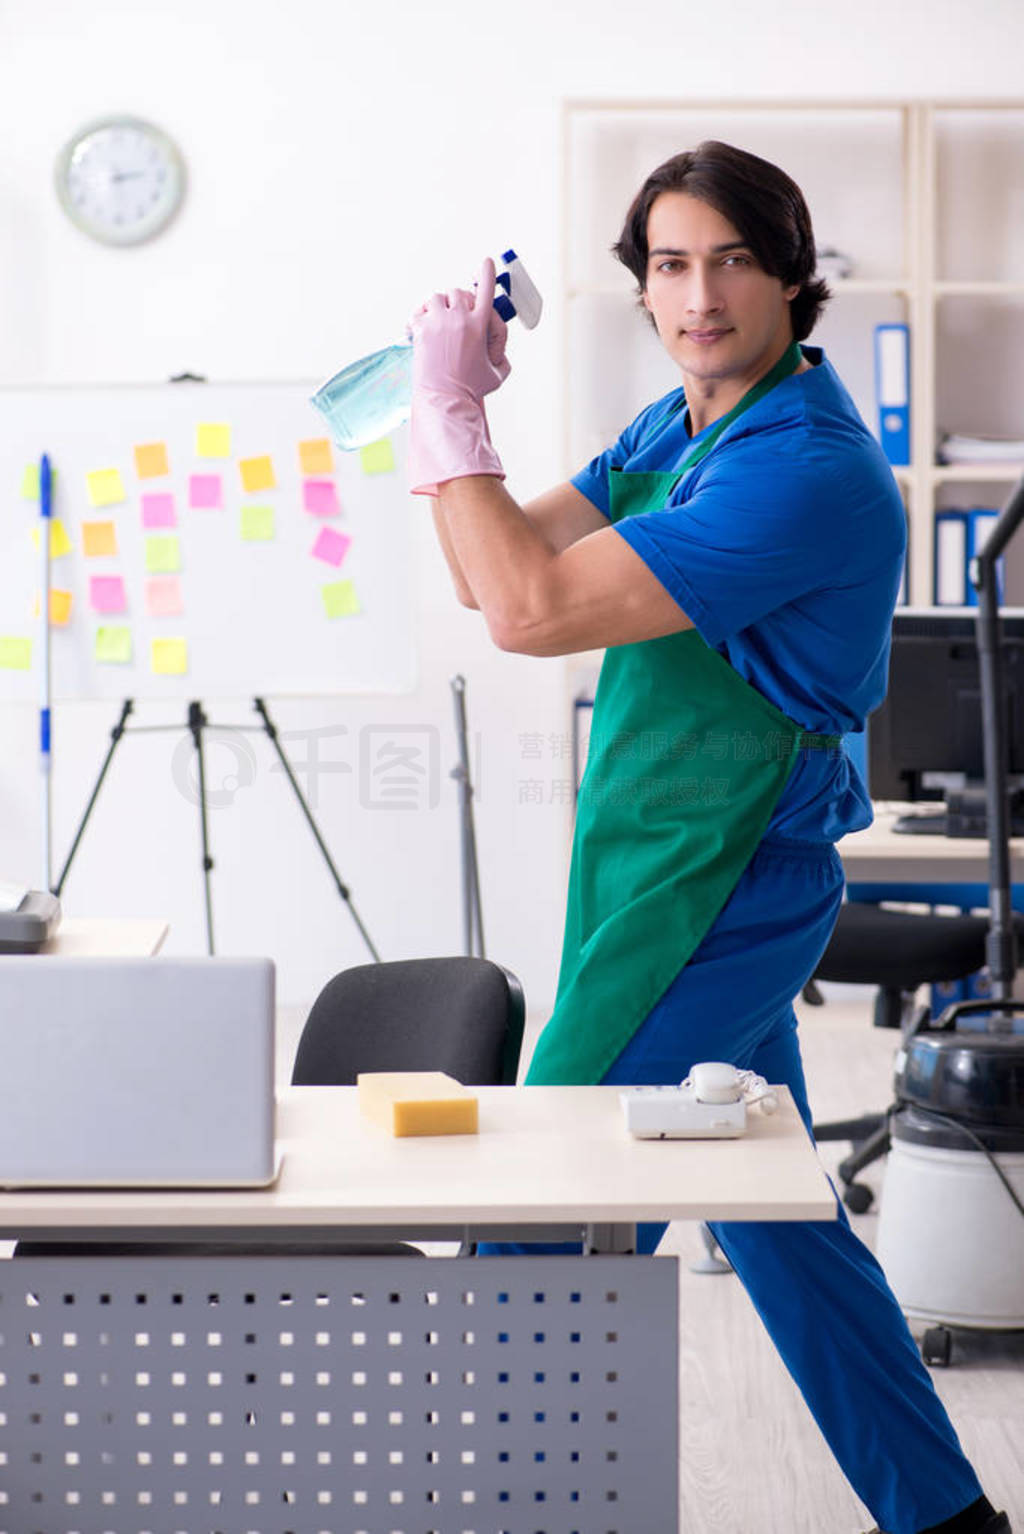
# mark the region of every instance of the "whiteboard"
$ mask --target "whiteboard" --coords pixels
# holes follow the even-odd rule
[[[68,549],[51,560],[51,676],[53,699],[180,699],[411,691],[415,680],[410,504],[404,474],[405,430],[363,452],[343,453],[329,443],[321,418],[309,402],[315,386],[306,384],[216,384],[186,382],[160,385],[0,389],[0,700],[39,700],[42,682],[40,508],[31,470],[45,450],[55,471],[51,512],[66,534]]]

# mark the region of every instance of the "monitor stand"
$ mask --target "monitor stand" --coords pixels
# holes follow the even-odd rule
[[[988,820],[984,788],[969,787],[962,789],[948,791],[944,808],[900,815],[893,824],[893,830],[901,834],[924,835],[939,835],[955,839],[971,838],[986,839],[988,834]],[[1009,794],[1009,830],[1012,837],[1024,837],[1024,790],[1016,786]]]
[[[892,826],[893,831],[901,834],[922,835],[949,835],[949,818],[945,810],[931,812],[903,814],[897,817]]]

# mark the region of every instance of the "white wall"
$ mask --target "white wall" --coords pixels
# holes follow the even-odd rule
[[[1015,97],[1024,49],[1024,7],[1012,0],[790,0],[666,5],[663,0],[433,4],[247,0],[3,0],[0,16],[0,383],[157,380],[187,368],[223,380],[319,377],[389,337],[425,292],[471,276],[480,254],[516,244],[549,294],[560,279],[558,104],[567,97]],[[488,949],[523,974],[534,1010],[543,1011],[554,985],[564,883],[567,815],[559,800],[569,715],[565,664],[498,655],[474,618],[454,605],[424,519],[418,531],[420,687],[412,699],[280,703],[275,711],[290,751],[303,761],[305,731],[326,730],[320,754],[339,769],[316,780],[316,813],[359,909],[385,956],[458,950],[461,938],[455,803],[446,773],[455,758],[447,677],[467,674],[472,728],[480,736],[478,821]],[[362,957],[361,946],[264,741],[254,739],[250,758],[223,739],[210,747],[209,778],[226,802],[210,810],[218,949],[269,952],[278,960],[282,999],[305,1002],[333,971]],[[66,892],[66,908],[82,914],[167,914],[175,952],[203,950],[197,826],[174,737],[140,736],[122,746]],[[190,166],[188,203],[175,225],[152,245],[123,253],[94,246],[63,220],[52,191],[52,161],[65,138],[88,118],[120,109],[152,118],[179,140]],[[514,375],[490,410],[513,492],[526,497],[560,478],[559,307],[554,302],[540,331],[514,339]],[[360,730],[389,724],[440,730],[440,804],[404,811],[363,808],[357,760]],[[38,883],[40,841],[33,712],[0,706],[0,872]],[[56,720],[55,846],[63,854],[114,722],[105,706],[62,707]],[[246,707],[209,702],[215,719],[245,719]],[[546,804],[519,802],[525,780],[540,781]],[[232,790],[231,779],[255,760],[254,780]],[[175,717],[150,709],[141,723]]]

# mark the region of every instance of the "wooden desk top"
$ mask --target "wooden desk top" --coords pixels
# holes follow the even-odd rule
[[[904,834],[892,830],[898,814],[924,812],[928,806],[877,807],[875,820],[871,827],[844,837],[837,845],[849,881],[935,882],[988,882],[988,842],[982,838],[949,838],[939,835]],[[1011,842],[1011,868],[1013,882],[1024,882],[1024,840]]]
[[[285,1088],[278,1100],[278,1133],[285,1162],[274,1187],[257,1191],[17,1191],[0,1193],[0,1235],[8,1237],[43,1231],[173,1231],[182,1227],[208,1232],[239,1227],[269,1232],[305,1227],[407,1227],[410,1233],[467,1223],[549,1224],[566,1221],[620,1223],[670,1219],[817,1220],[835,1218],[835,1198],[786,1089],[779,1089],[780,1110],[770,1118],[752,1110],[745,1138],[715,1141],[636,1141],[626,1133],[617,1087],[479,1088],[481,1130],[479,1135],[394,1139],[359,1116],[355,1087]]]
[[[155,955],[161,948],[169,929],[167,921],[149,918],[129,918],[113,919],[64,917],[56,935],[41,948],[41,953],[69,957],[143,957]]]

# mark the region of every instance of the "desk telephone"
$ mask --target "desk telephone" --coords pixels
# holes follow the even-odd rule
[[[777,1097],[762,1076],[722,1062],[702,1062],[693,1066],[687,1078],[678,1086],[665,1085],[643,1086],[624,1091],[620,1096],[628,1131],[636,1138],[736,1138],[745,1132],[747,1105],[759,1104],[763,1114],[775,1113],[778,1105]]]

